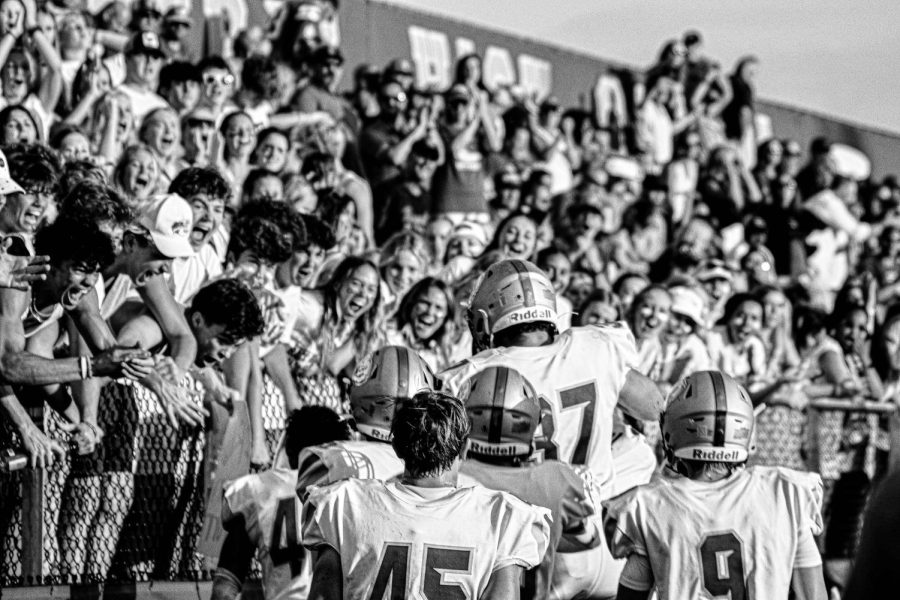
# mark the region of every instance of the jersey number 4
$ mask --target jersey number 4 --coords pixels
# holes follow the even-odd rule
[[[424,575],[421,582],[423,596],[428,600],[466,600],[467,594],[463,587],[456,583],[445,583],[443,579],[446,572],[462,574],[470,574],[472,570],[472,549],[432,546],[426,545],[424,557]],[[406,544],[385,544],[380,564],[369,600],[405,600],[409,575],[410,557],[411,546]]]
[[[297,524],[298,500],[295,496],[279,500],[275,516],[270,546],[270,558],[275,566],[280,566],[286,563],[290,563],[290,570],[292,579],[301,574],[304,553],[299,541],[298,529]]]
[[[748,600],[744,572],[741,540],[733,533],[729,532],[707,536],[700,547],[702,565],[703,585],[707,592],[714,598],[727,598],[731,600]]]

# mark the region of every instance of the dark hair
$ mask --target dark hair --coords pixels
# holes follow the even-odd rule
[[[232,73],[231,67],[229,65],[221,55],[212,55],[203,58],[196,66],[202,77],[203,70],[211,69],[221,69]]]
[[[828,321],[828,315],[822,310],[807,304],[799,304],[794,311],[792,327],[794,337],[794,341],[797,347],[801,351],[806,348],[806,338],[810,336],[814,336],[827,329]]]
[[[235,340],[245,340],[261,335],[264,330],[264,318],[258,302],[252,291],[245,285],[236,279],[230,278],[223,278],[206,285],[197,292],[190,305],[190,313],[200,313],[208,325],[219,325],[224,327],[223,334]]]
[[[83,181],[89,181],[97,183],[107,184],[108,180],[106,172],[99,166],[90,160],[76,160],[65,163],[59,183],[59,190],[61,195],[67,195],[78,184]]]
[[[411,323],[412,310],[418,301],[418,297],[432,289],[438,289],[443,295],[447,304],[447,314],[444,321],[431,338],[425,342],[434,342],[441,346],[446,348],[454,331],[454,326],[457,317],[456,302],[452,291],[448,284],[442,280],[430,276],[417,281],[406,293],[402,299],[396,315],[397,328],[401,329]]]
[[[58,193],[59,178],[62,171],[62,164],[56,152],[43,144],[37,143],[33,144],[14,144],[5,150],[6,157],[9,165],[11,178],[27,191],[38,189],[48,191],[54,194]]]
[[[258,201],[248,203],[243,206],[238,214],[238,219],[255,218],[261,218],[275,223],[280,229],[291,237],[291,247],[293,252],[306,246],[307,242],[305,223],[298,212],[291,206],[280,202]]]
[[[175,84],[187,82],[195,82],[199,84],[202,78],[200,69],[192,63],[184,61],[174,61],[162,67],[159,74],[159,90],[162,96]]]
[[[119,189],[124,191],[125,187],[124,176],[126,167],[129,163],[138,153],[143,151],[149,155],[156,169],[156,176],[158,181],[160,169],[155,153],[145,144],[140,142],[127,146],[124,150],[113,171],[112,178],[112,183]]]
[[[895,302],[888,307],[884,319],[875,330],[871,346],[871,355],[872,365],[885,384],[897,380],[900,375],[891,365],[891,358],[887,344],[887,340],[886,333],[889,326],[900,318],[900,304]]]
[[[580,325],[585,325],[581,321],[583,314],[589,305],[594,302],[599,302],[608,304],[615,310],[616,314],[615,322],[620,320],[624,317],[624,312],[621,301],[615,293],[605,289],[601,288],[593,291],[577,309],[578,315],[578,321]]]
[[[398,457],[404,461],[406,472],[415,477],[436,476],[449,469],[462,452],[469,436],[470,423],[462,401],[455,397],[434,391],[423,391],[408,399],[401,400],[396,406],[391,428],[392,445]]]
[[[273,265],[287,260],[291,257],[293,244],[290,233],[284,231],[275,223],[267,219],[256,217],[249,218],[239,218],[233,224],[227,253],[232,261],[237,261],[244,252],[249,251],[263,263]]]
[[[485,250],[485,254],[490,251],[499,249],[501,240],[500,237],[506,225],[516,218],[524,217],[534,223],[536,231],[540,226],[540,222],[535,220],[534,214],[521,211],[514,211],[498,223],[493,238]]]
[[[336,242],[333,231],[327,224],[317,217],[312,215],[302,214],[300,216],[304,223],[307,235],[307,246],[316,246],[324,250],[328,250],[335,246]]]
[[[376,264],[367,258],[356,256],[349,256],[341,261],[325,285],[319,288],[323,296],[324,311],[323,318],[324,323],[335,324],[338,318],[338,297],[341,286],[354,272],[364,267],[370,267],[379,279],[379,284],[376,288],[375,298],[372,307],[354,323],[354,336],[357,350],[367,346],[378,332],[377,322],[381,301],[381,294],[380,275]]]
[[[49,256],[51,264],[59,266],[66,260],[100,270],[111,264],[115,258],[113,242],[109,236],[101,231],[96,224],[60,217],[53,223],[38,230],[35,236],[35,249],[37,254]]]
[[[258,182],[267,178],[272,178],[276,179],[280,182],[282,181],[278,174],[261,168],[254,168],[247,173],[242,186],[242,193],[246,198],[250,195]]]
[[[55,150],[60,150],[63,141],[69,134],[76,133],[82,135],[85,139],[89,139],[88,134],[79,126],[66,123],[62,123],[51,128],[51,134],[49,142],[49,146]]]
[[[718,324],[726,325],[740,306],[747,302],[752,302],[762,307],[762,301],[758,296],[752,293],[743,292],[732,295],[726,302],[723,311],[723,315]]]
[[[564,256],[571,266],[572,262],[567,253],[560,248],[554,245],[548,247],[543,249],[537,254],[535,263],[538,267],[543,269],[542,265],[546,264],[546,262],[550,257],[558,255]]]
[[[477,59],[481,68],[481,73],[478,82],[476,82],[478,89],[488,91],[484,83],[484,71],[482,58],[477,53],[470,53],[459,58],[455,64],[454,84],[460,84],[464,83],[464,72],[465,66],[469,59],[473,58]]]
[[[212,167],[190,167],[181,170],[169,186],[169,193],[174,193],[188,199],[198,194],[206,194],[212,199],[219,199],[227,201],[231,193],[231,188],[228,183],[218,170]]]
[[[548,335],[550,340],[554,339],[558,332],[556,324],[548,321],[536,321],[527,323],[515,324],[498,332],[493,335],[493,347],[509,347],[514,345],[517,338],[524,334],[539,331],[544,331]]]
[[[348,205],[355,205],[353,198],[345,194],[332,189],[325,189],[318,192],[318,202],[315,214],[323,222],[333,229],[337,222],[339,215],[343,213],[346,209]]]
[[[90,61],[85,61],[78,69],[74,78],[71,89],[71,106],[76,107],[87,94],[90,88],[89,79],[89,75],[93,73],[95,69],[95,64]],[[112,77],[108,67],[102,61],[98,64],[102,70],[106,71],[112,81]]]
[[[244,61],[241,73],[241,84],[244,89],[254,93],[264,100],[270,100],[277,99],[281,93],[281,88],[277,63],[270,56],[252,55]]]
[[[617,296],[621,296],[621,290],[627,280],[635,278],[640,279],[646,284],[644,290],[650,283],[649,278],[643,274],[631,271],[626,271],[618,276],[612,285],[612,290]],[[634,299],[637,299],[637,294]]]
[[[68,218],[73,221],[98,224],[105,221],[110,221],[116,224],[125,226],[132,222],[135,216],[134,211],[130,208],[121,194],[108,185],[86,179],[76,184],[60,201],[60,218]]]
[[[298,469],[298,457],[303,449],[335,441],[343,441],[350,440],[352,436],[352,431],[347,421],[343,420],[335,411],[325,406],[317,405],[309,405],[291,411],[286,421],[284,449],[292,469]]]

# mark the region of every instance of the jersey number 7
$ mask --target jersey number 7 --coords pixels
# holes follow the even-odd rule
[[[580,420],[578,437],[571,457],[563,457],[559,456],[558,426],[554,423],[552,409],[544,397],[540,396],[541,410],[541,427],[542,435],[536,447],[543,449],[545,458],[559,459],[577,465],[585,465],[587,461],[594,421],[597,398],[597,391],[594,381],[555,391],[559,397],[560,410],[560,417],[565,413],[580,411]]]
[[[472,549],[432,546],[426,545],[424,556],[424,574],[421,585],[422,593],[427,600],[465,600],[467,595],[463,587],[456,583],[443,583],[444,572],[470,574],[472,570]],[[385,544],[381,560],[369,600],[405,600],[410,568],[410,544]]]

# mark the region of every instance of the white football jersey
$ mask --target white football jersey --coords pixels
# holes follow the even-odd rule
[[[311,577],[311,567],[308,557],[301,544],[301,503],[296,494],[297,471],[278,468],[238,478],[226,489],[223,507],[223,523],[227,523],[238,515],[243,516],[249,538],[259,549],[259,558],[262,568],[262,584],[267,600],[307,597]]]
[[[323,486],[350,478],[388,480],[402,475],[405,465],[397,456],[390,443],[367,441],[339,441],[303,449],[298,458],[297,495],[302,498],[308,488],[314,485]]]
[[[552,419],[544,419],[541,425],[542,435],[551,442],[543,448],[545,457],[588,466],[593,471],[599,486],[603,485],[612,477],[611,448],[613,413],[628,372],[639,364],[633,335],[623,323],[614,325],[574,327],[559,335],[553,343],[545,346],[497,348],[486,350],[446,370],[439,376],[451,393],[458,393],[463,384],[472,376],[490,366],[505,366],[519,371],[533,386],[552,414]]]
[[[587,520],[598,512],[599,502],[590,470],[583,466],[578,467],[551,460],[538,464],[519,467],[510,467],[488,464],[469,459],[462,464],[459,472],[464,473],[488,489],[509,492],[521,500],[550,510],[552,518],[550,542],[539,569],[535,572],[534,598],[542,600],[549,597],[556,550],[563,531],[582,523],[589,529],[594,527],[595,520]],[[597,530],[596,535],[603,544],[602,532]]]
[[[514,564],[529,570],[539,564],[547,549],[550,527],[549,510],[527,504],[509,494],[478,487],[446,488],[423,488],[371,480],[350,479],[324,488],[313,487],[304,506],[303,544],[312,551],[326,545],[340,553],[343,576],[343,594],[345,598],[383,600],[387,598],[480,598],[494,571]]]
[[[655,477],[648,485],[639,487],[609,504],[609,516],[616,521],[612,554],[622,558],[634,553],[648,557],[660,600],[689,598],[709,600],[729,597],[750,600],[788,599],[793,569],[820,565],[795,562],[801,534],[821,533],[822,484],[820,475],[773,467],[749,467],[717,482],[694,481],[667,469]]]

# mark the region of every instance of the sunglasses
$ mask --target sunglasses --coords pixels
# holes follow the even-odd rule
[[[382,95],[382,99],[387,102],[391,101],[399,103],[405,103],[407,100],[407,95],[401,92],[401,93],[392,96],[386,95]]]
[[[220,77],[217,77],[213,75],[203,75],[203,81],[204,85],[212,85],[217,84],[225,86],[233,86],[235,79],[233,75],[228,74]]]

